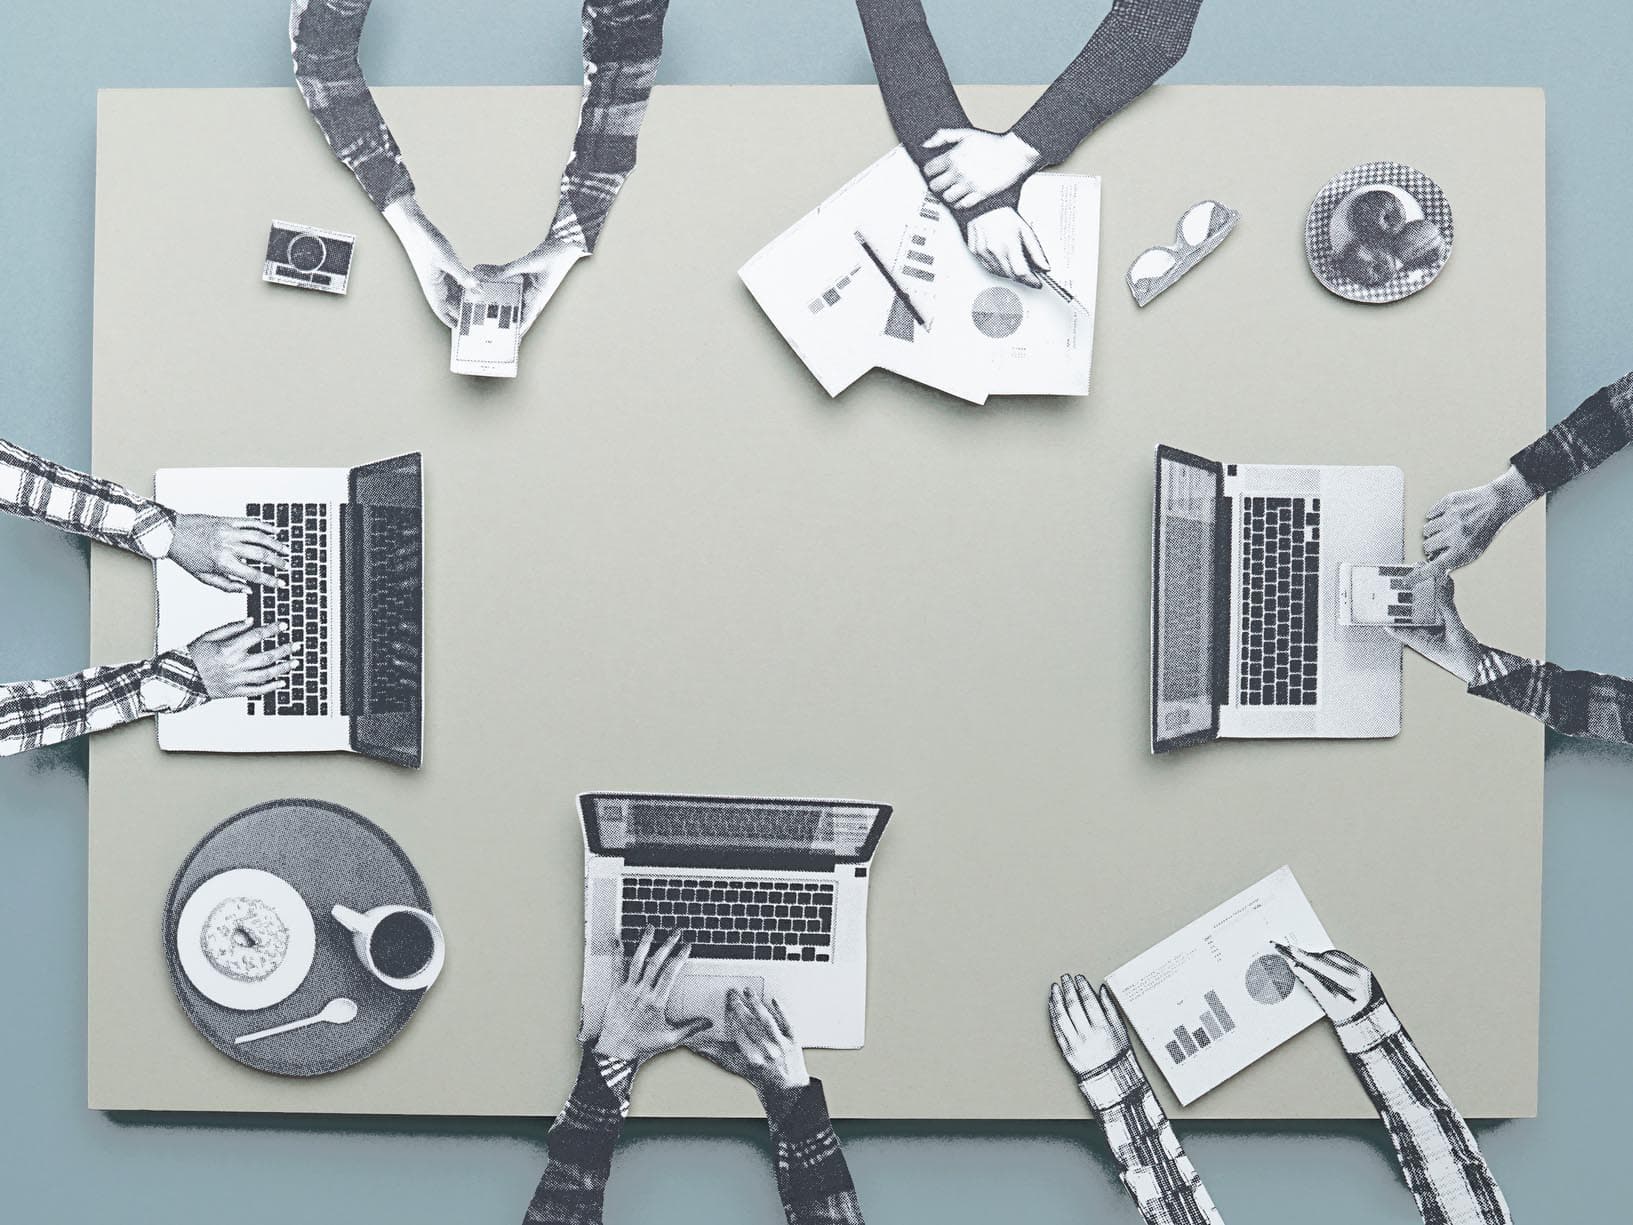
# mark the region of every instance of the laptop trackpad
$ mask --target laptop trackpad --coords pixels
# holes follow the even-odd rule
[[[715,1032],[723,1034],[726,1028],[725,1007],[727,991],[733,988],[765,997],[765,983],[763,978],[754,976],[732,976],[686,973],[674,984],[667,1007],[667,1016],[673,1023],[701,1017],[711,1020]]]

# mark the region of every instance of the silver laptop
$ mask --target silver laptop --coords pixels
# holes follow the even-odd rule
[[[356,468],[200,468],[159,470],[154,480],[157,499],[180,512],[262,519],[292,551],[285,588],[253,587],[248,595],[224,592],[197,582],[168,559],[156,563],[159,650],[183,647],[209,629],[249,617],[258,625],[287,624],[277,643],[294,645],[294,667],[278,690],[260,697],[215,700],[184,712],[158,715],[158,742],[164,750],[238,752],[352,751],[404,766],[419,767],[422,741],[423,610],[421,457],[416,452]]]
[[[1151,631],[1151,749],[1160,752],[1222,737],[1251,738],[1293,737],[1356,738],[1394,736],[1401,727],[1401,645],[1379,627],[1338,625],[1337,572],[1342,563],[1396,564],[1403,559],[1404,481],[1400,468],[1385,466],[1226,465],[1164,445],[1156,452]]]
[[[598,1025],[618,973],[619,945],[626,962],[648,925],[664,936],[680,927],[693,948],[687,970],[671,999],[670,1016],[707,1016],[721,1027],[727,988],[751,988],[779,1001],[801,1046],[849,1049],[863,1044],[866,994],[866,910],[871,860],[891,812],[889,805],[846,801],[588,793],[578,797],[585,839],[585,949],[580,1040]]]

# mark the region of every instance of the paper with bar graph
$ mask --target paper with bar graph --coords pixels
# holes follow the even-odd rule
[[[978,404],[992,394],[1086,394],[1089,385],[1098,255],[1099,178],[1051,173],[1031,176],[1023,188],[1019,209],[1048,253],[1056,288],[1035,288],[986,272],[970,253],[953,216],[930,191],[907,152],[898,145],[753,256],[738,272],[758,303],[831,397],[873,368],[883,368]]]
[[[1290,870],[1284,866],[1111,973],[1105,980],[1181,1104],[1189,1105],[1325,1015],[1272,945],[1276,942],[1323,950],[1333,945]]]

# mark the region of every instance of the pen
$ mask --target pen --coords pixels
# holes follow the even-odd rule
[[[927,327],[926,321],[914,305],[908,295],[877,254],[863,235],[858,230],[854,235],[864,251],[891,288],[895,295],[905,306],[920,327]]]
[[[1082,309],[1087,310],[1070,292],[1050,275],[1047,271],[1037,270],[1037,274],[1044,283],[1051,288],[1067,302]]]

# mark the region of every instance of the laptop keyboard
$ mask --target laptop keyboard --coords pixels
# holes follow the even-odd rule
[[[289,546],[291,555],[287,571],[270,565],[258,567],[267,574],[280,574],[288,580],[287,588],[255,586],[247,597],[249,615],[258,626],[284,621],[290,629],[277,635],[277,645],[293,644],[292,667],[277,690],[247,700],[249,715],[327,715],[329,711],[328,584],[328,505],[312,503],[249,503],[245,513],[276,528],[279,540]]]
[[[1319,498],[1285,497],[1242,497],[1242,599],[1240,619],[1239,703],[1244,705],[1315,706],[1318,691],[1319,583],[1320,563]]]
[[[829,962],[832,942],[834,885],[822,882],[632,876],[623,876],[621,937],[626,959],[632,956],[646,926],[665,937],[679,927],[692,946],[692,957]]]

